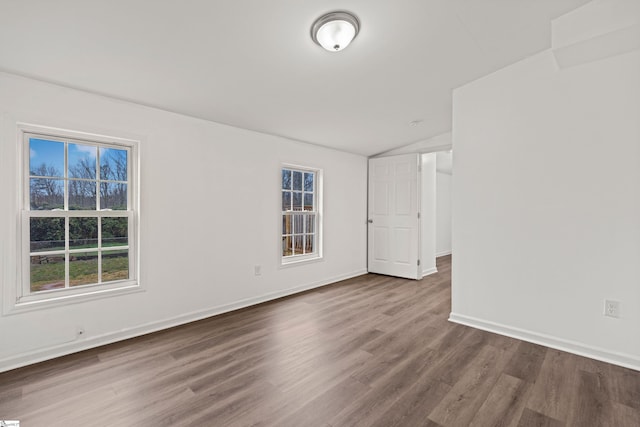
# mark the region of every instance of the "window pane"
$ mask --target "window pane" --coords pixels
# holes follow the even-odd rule
[[[283,227],[282,234],[293,234],[293,218],[291,214],[286,214],[284,215],[283,216]]]
[[[287,191],[283,191],[282,196],[282,210],[285,211],[290,211],[291,209],[291,192]]]
[[[65,250],[65,239],[64,218],[30,218],[30,251],[35,252],[59,250]]]
[[[100,147],[100,179],[105,180],[127,181],[127,151],[113,148],[108,148]]]
[[[118,280],[124,280],[129,278],[129,250],[121,250],[117,251],[102,251],[102,282],[106,282]]]
[[[313,253],[315,249],[314,244],[314,236],[312,235],[305,235],[305,250],[304,248],[305,253]]]
[[[282,244],[283,246],[282,251],[282,255],[285,256],[289,256],[293,255],[292,246],[292,237],[290,236],[284,236],[286,237],[282,237]]]
[[[98,283],[98,254],[96,250],[91,252],[77,253],[70,254],[69,271],[69,286],[75,286]]]
[[[293,210],[296,211],[301,211],[302,209],[302,193],[300,192],[293,192]]]
[[[308,214],[310,215],[306,215],[306,223],[305,232],[308,233],[315,233],[315,218],[316,218],[315,214]]]
[[[293,215],[294,219],[293,221],[294,229],[294,234],[299,234],[303,233],[303,229],[304,223],[303,224],[304,219],[304,215],[300,214],[295,214],[297,215]]]
[[[282,189],[285,190],[290,190],[291,188],[291,170],[286,169],[282,169]]]
[[[127,210],[127,184],[115,183],[110,183],[100,182],[100,209],[123,210]]]
[[[302,189],[302,172],[294,171],[293,174],[293,190],[301,191]]]
[[[68,182],[68,186],[69,198],[68,202],[69,206],[69,210],[96,210],[96,181],[80,180],[73,180]]]
[[[304,193],[304,210],[309,211],[313,211],[313,193]]]
[[[311,192],[313,192],[313,189],[314,173],[305,173],[304,176],[304,191]]]
[[[294,255],[304,254],[303,253],[303,236],[299,235],[300,236],[294,236]]]
[[[64,143],[34,138],[30,138],[29,142],[30,159],[29,166],[31,176],[64,177]]]
[[[74,178],[90,179],[93,180],[97,179],[96,172],[96,154],[97,148],[94,146],[69,143],[68,146],[68,176]]]
[[[98,244],[98,218],[94,217],[71,217],[69,220],[69,248],[97,248]]]
[[[65,288],[65,256],[61,254],[59,255],[39,255],[30,257],[30,288],[31,292],[35,292],[61,288]]]
[[[32,178],[30,181],[30,204],[31,210],[41,210],[64,209],[64,181],[59,179]]]
[[[128,218],[114,218],[104,217],[101,219],[102,225],[102,245],[103,247],[128,245]]]

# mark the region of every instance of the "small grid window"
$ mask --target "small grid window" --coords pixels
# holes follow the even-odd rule
[[[23,137],[25,163],[22,226],[24,263],[22,270],[22,282],[18,298],[44,299],[62,293],[80,294],[99,289],[131,286],[136,271],[134,249],[135,212],[132,193],[135,150],[133,145],[76,139],[59,135],[24,132]]]
[[[283,262],[305,259],[319,256],[319,221],[318,196],[318,170],[312,170],[284,167],[281,172],[282,182],[281,188],[282,192],[282,254]]]

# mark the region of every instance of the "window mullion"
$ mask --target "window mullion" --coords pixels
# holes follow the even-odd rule
[[[70,288],[70,264],[69,241],[69,216],[66,216],[65,219],[65,288]]]
[[[127,177],[128,181],[127,186],[127,210],[128,212],[133,204],[132,202],[134,195],[135,187],[134,189],[136,179],[131,172],[132,172],[132,166],[131,161],[127,161]],[[128,147],[127,152],[127,158],[132,160],[132,149]]]
[[[313,237],[314,251],[320,255],[319,240],[320,233],[319,226],[320,222],[319,217],[318,194],[319,182],[319,178],[317,172],[314,177],[313,188],[313,208],[314,216]]]
[[[97,248],[98,246],[98,283],[102,283],[102,217],[98,216],[98,227],[97,234],[98,242]]]
[[[68,142],[64,142],[64,158],[63,163],[64,167],[63,176],[63,208],[65,212],[69,210],[69,193],[68,170]]]
[[[30,254],[30,218],[29,211],[23,211],[21,224],[22,228],[21,233],[22,235],[21,250],[22,259],[27,261],[22,263],[22,280],[21,293],[20,297],[28,295],[30,291],[30,283],[31,279],[30,268],[31,259]]]
[[[30,194],[31,196],[30,186],[31,182],[30,177],[31,173],[30,166],[30,152],[29,135],[25,133],[23,136],[23,149],[22,153],[24,158],[22,163],[23,183],[24,188],[22,200],[23,200],[23,210],[30,210],[31,207],[30,202]]]
[[[132,236],[136,235],[137,231],[135,228],[134,214],[129,210],[128,223],[128,237],[127,241],[128,251],[128,264],[129,278],[134,277],[138,277],[137,274],[138,263],[137,260],[137,241]]]
[[[96,175],[95,180],[96,178],[96,210],[99,211],[101,210],[100,189],[100,179],[101,175],[100,166],[100,147],[97,147],[96,152]]]

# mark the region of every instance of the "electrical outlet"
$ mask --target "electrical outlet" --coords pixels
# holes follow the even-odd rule
[[[254,273],[256,276],[260,276],[261,274],[261,266],[259,265],[255,265],[254,268]]]
[[[620,317],[620,302],[618,301],[609,300],[605,300],[604,313],[604,315],[609,317],[618,318]]]

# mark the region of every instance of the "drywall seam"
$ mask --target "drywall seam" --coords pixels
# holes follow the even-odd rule
[[[600,60],[634,51],[640,49],[640,23],[636,25],[614,31],[566,46],[558,48],[552,49],[555,59],[561,69],[572,67]]]

